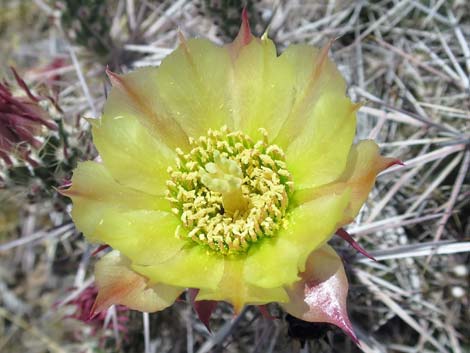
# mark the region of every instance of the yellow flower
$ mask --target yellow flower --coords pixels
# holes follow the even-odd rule
[[[113,304],[123,304],[140,311],[157,311],[169,306],[187,288],[198,288],[196,300],[229,301],[237,312],[246,304],[280,303],[289,313],[304,320],[329,322],[337,325],[353,335],[346,311],[347,281],[340,258],[326,243],[336,231],[355,217],[372,187],[377,174],[396,160],[380,157],[377,145],[369,140],[353,144],[358,106],[345,96],[345,81],[328,57],[328,46],[320,50],[306,45],[292,45],[278,57],[274,43],[266,37],[254,38],[245,15],[240,32],[233,43],[220,47],[204,39],[181,40],[180,46],[157,67],[143,68],[122,76],[108,72],[113,86],[100,121],[93,124],[93,138],[104,163],[82,162],[75,171],[70,189],[64,192],[73,199],[72,216],[77,226],[90,241],[111,245],[114,250],[103,257],[96,265],[96,280],[99,292],[95,310],[102,310]]]

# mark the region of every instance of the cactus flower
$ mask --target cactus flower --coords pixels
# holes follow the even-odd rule
[[[79,164],[73,175],[71,188],[63,192],[73,200],[72,216],[76,225],[90,241],[109,245],[113,250],[101,258],[96,265],[95,276],[99,292],[94,310],[99,312],[114,304],[123,304],[133,309],[151,312],[169,307],[187,287],[194,291],[195,301],[227,301],[239,312],[246,304],[261,305],[276,301],[291,315],[307,321],[333,323],[355,338],[346,310],[347,280],[341,259],[327,243],[337,230],[352,221],[365,201],[378,173],[398,161],[380,156],[376,142],[366,140],[353,144],[358,107],[345,95],[346,83],[328,56],[329,46],[319,49],[306,45],[293,45],[277,56],[275,44],[266,36],[259,38],[252,36],[245,12],[240,32],[231,44],[220,47],[204,39],[180,40],[180,46],[157,67],[142,68],[124,75],[108,72],[112,87],[101,119],[92,124],[94,140],[103,162],[88,161]]]

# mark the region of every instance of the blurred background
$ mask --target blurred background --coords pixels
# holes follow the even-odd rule
[[[344,242],[334,238],[331,243],[343,255],[350,282],[349,311],[364,352],[470,352],[469,268],[470,252],[470,2],[466,0],[333,0],[329,1],[141,0],[0,0],[0,352],[201,352],[360,352],[359,348],[339,330],[329,325],[310,325],[287,316],[274,303],[268,308],[274,320],[264,317],[257,308],[249,307],[234,319],[230,305],[220,304],[212,317],[210,334],[184,300],[159,313],[145,315],[117,306],[90,320],[88,314],[96,294],[92,270],[98,256],[92,255],[97,246],[87,243],[69,217],[71,202],[56,191],[67,185],[77,161],[97,158],[86,118],[98,118],[110,86],[104,71],[107,65],[117,73],[157,64],[177,46],[178,29],[187,37],[205,37],[219,44],[230,42],[239,30],[241,8],[246,5],[253,31],[260,36],[267,28],[280,53],[291,43],[307,43],[319,46],[336,37],[330,54],[345,76],[352,100],[366,102],[358,114],[358,138],[375,138],[380,144],[383,154],[400,158],[406,166],[390,168],[380,175],[375,188],[355,223],[347,229],[379,262],[373,262],[356,253]]]

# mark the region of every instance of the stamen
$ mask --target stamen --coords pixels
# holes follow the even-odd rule
[[[202,136],[197,139],[190,139],[191,151],[185,155],[179,148],[177,152],[176,170],[169,168],[170,180],[167,181],[167,199],[172,203],[172,211],[180,217],[183,227],[188,230],[187,237],[200,244],[205,244],[211,249],[224,255],[246,251],[251,244],[263,237],[275,236],[278,230],[286,224],[285,215],[293,185],[290,174],[287,170],[283,151],[277,145],[269,145],[266,132],[262,129],[263,139],[255,142],[242,132],[231,132],[224,126],[220,131],[209,130],[206,136]],[[176,236],[182,238],[182,229],[178,228]]]

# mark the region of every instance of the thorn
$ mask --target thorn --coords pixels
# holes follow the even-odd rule
[[[356,102],[358,103],[353,103],[351,109],[352,113],[355,113],[367,103],[365,102]]]
[[[251,30],[249,22],[247,7],[245,6],[244,5],[242,12],[242,23],[240,29],[239,34],[241,41],[242,46],[248,44],[251,40]]]
[[[250,33],[250,27],[247,8],[245,5],[242,10],[242,27]]]
[[[344,34],[340,35],[339,35],[335,37],[331,40],[331,42],[335,42],[344,36],[346,35]]]
[[[386,168],[386,169],[395,165],[405,166],[405,163],[402,161],[398,159],[395,159],[389,163]]]
[[[187,44],[187,41],[184,35],[181,31],[178,30],[177,34],[180,46],[183,49],[186,56],[192,67],[193,66],[194,68],[194,63],[192,58],[191,55],[189,48]]]
[[[266,305],[259,305],[257,306],[260,312],[264,318],[271,320],[275,320],[277,318],[273,316],[272,316],[267,309]]]
[[[335,39],[331,39],[320,49],[319,60],[319,66],[323,66],[323,65],[327,58],[330,50]]]
[[[32,93],[29,89],[24,80],[23,80],[12,66],[10,66],[10,68],[18,84],[25,92],[29,98],[35,102],[39,102],[39,99],[35,96]]]
[[[67,179],[64,179],[62,183],[57,189],[63,189],[68,188],[72,186],[72,181]]]
[[[382,157],[381,166],[379,170],[379,171],[383,171],[387,169],[396,165],[403,166],[405,166],[405,164],[400,160],[396,158],[386,157]]]
[[[316,60],[314,69],[312,75],[312,84],[317,81],[321,74],[325,64],[327,60],[329,51],[334,41],[334,39],[327,41],[327,43],[320,50],[320,52]]]
[[[360,346],[359,340],[356,335],[354,331],[353,330],[351,323],[349,322],[350,323],[342,327],[342,329],[351,339],[357,346]]]
[[[186,46],[187,41],[184,35],[181,30],[178,29],[177,34],[177,35],[180,45],[182,45]]]
[[[212,333],[210,326],[210,319],[213,312],[218,304],[218,301],[209,300],[205,300],[197,301],[195,300],[198,293],[200,289],[190,288],[188,290],[188,299],[197,315],[199,319],[205,326],[210,333]]]
[[[195,302],[195,299],[199,291],[199,289],[193,288],[188,288],[187,294],[188,292],[188,298],[191,305]]]
[[[71,183],[69,184],[64,184],[58,187],[53,187],[54,190],[58,193],[63,196],[70,197],[74,195],[74,192],[70,190],[71,184]]]
[[[92,252],[91,256],[95,256],[102,251],[110,247],[110,246],[106,244],[103,244],[101,245],[96,249]]]
[[[348,232],[342,228],[339,228],[336,232],[336,234],[346,241],[356,250],[368,258],[374,261],[378,261],[372,256],[356,242]]]
[[[101,119],[89,117],[82,117],[85,121],[93,127],[99,127],[101,124]]]
[[[113,87],[115,86],[119,88],[123,88],[123,81],[121,77],[117,74],[113,72],[109,69],[109,65],[107,65],[105,71]]]
[[[95,311],[97,310],[96,305],[96,299],[88,315],[87,320],[88,321],[92,320],[95,317],[99,314],[99,311]]]

